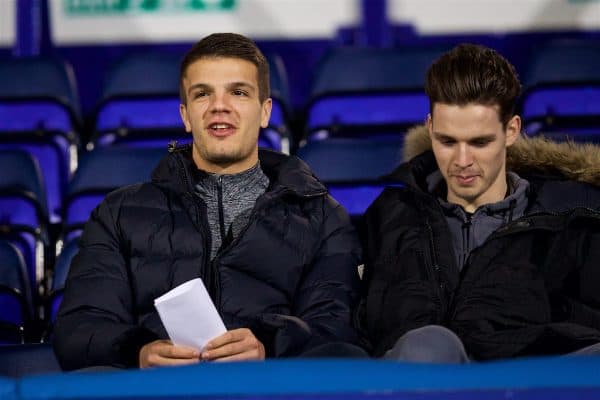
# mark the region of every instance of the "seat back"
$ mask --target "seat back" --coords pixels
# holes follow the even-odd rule
[[[332,138],[320,141],[311,141],[299,149],[298,154],[313,170],[317,176],[324,182],[332,196],[345,207],[354,222],[357,222],[367,208],[388,184],[384,176],[391,172],[400,162],[401,157],[402,141],[401,137],[399,136],[375,140],[344,138]]]
[[[107,76],[103,91],[101,102],[97,108],[95,120],[95,130],[99,136],[120,130],[124,131],[137,129],[180,128],[182,124],[179,114],[179,66],[180,56],[176,54],[152,53],[134,53],[123,58],[112,67]]]
[[[261,130],[259,137],[259,146],[279,151],[290,154],[292,136],[290,128],[291,117],[290,96],[289,86],[287,72],[285,65],[281,57],[276,54],[267,54],[266,57],[269,64],[271,97],[272,101],[272,109],[268,127]]]
[[[359,48],[338,48],[333,50],[322,60],[315,73],[316,77],[311,92],[311,101],[308,107],[306,127],[308,138],[323,138],[323,131],[327,132],[327,136],[354,136],[358,134],[369,134],[367,127],[390,127],[395,131],[423,121],[429,109],[429,103],[424,91],[424,78],[427,68],[441,53],[442,48],[430,48],[381,49]]]
[[[26,265],[22,255],[15,245],[5,240],[0,240],[0,311],[0,344],[13,343],[21,343],[24,339],[24,333],[25,325],[32,319],[33,308],[30,287]]]
[[[100,147],[83,155],[80,165],[70,185],[66,202],[64,219],[66,232],[80,229],[89,217],[91,212],[109,192],[126,185],[148,181],[151,173],[158,163],[167,153],[164,148],[137,148],[133,150],[128,147]]]
[[[54,267],[52,283],[49,299],[49,318],[51,323],[55,320],[63,295],[64,287],[73,257],[76,255],[79,249],[79,238],[74,238],[64,244],[63,248],[58,256]]]
[[[42,168],[51,220],[55,222],[59,222],[61,204],[71,172],[75,169],[77,162],[78,131],[80,130],[80,122],[78,96],[73,72],[70,66],[61,60],[45,58],[25,58],[0,61],[0,149],[11,149],[16,148],[28,151],[35,156]]]
[[[568,136],[577,141],[597,141],[594,134],[600,131],[600,41],[557,40],[546,44],[533,53],[524,77],[527,86],[521,105],[521,114],[524,120],[525,131],[530,135],[542,132],[546,134],[555,134],[559,137]]]
[[[384,181],[370,180],[362,182],[332,183],[327,185],[330,195],[338,201],[347,211],[353,221],[357,223],[358,221],[373,202],[383,191],[390,184]]]
[[[61,60],[48,58],[33,58],[0,60],[0,131],[33,131],[41,128],[46,131],[55,130],[65,132],[74,130],[74,123],[79,123],[79,100],[73,71],[70,65]]]
[[[108,75],[100,104],[97,108],[95,119],[95,132],[93,140],[93,146],[122,145],[133,147],[148,147],[157,145],[161,147],[170,140],[186,141],[191,137],[184,130],[179,111],[180,102],[179,91],[179,79],[180,55],[161,53],[136,53],[127,56],[114,65]],[[289,146],[282,142],[282,135],[288,135],[286,102],[287,90],[287,78],[282,73],[283,64],[277,59],[272,62],[272,76],[271,81],[274,86],[274,94],[271,124],[260,132],[261,146],[281,150]]]
[[[0,375],[15,378],[20,378],[35,374],[61,373],[61,369],[56,358],[51,343],[28,343],[26,344],[0,346],[0,358],[3,362],[0,365]],[[25,397],[22,395],[14,399]]]
[[[30,154],[17,150],[11,151],[1,150],[0,155],[0,180],[0,238],[9,240],[23,252],[31,284],[39,287],[44,277],[44,255],[47,242],[47,209],[44,185],[38,163]]]
[[[306,162],[323,182],[345,182],[375,180],[392,171],[401,161],[402,141],[401,134],[394,137],[389,137],[372,140],[345,138],[331,138],[326,140],[309,142],[298,150],[298,156]]]

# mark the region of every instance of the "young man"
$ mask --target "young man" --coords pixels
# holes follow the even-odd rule
[[[191,145],[172,149],[154,171],[152,182],[126,187],[110,194],[92,214],[81,239],[80,251],[73,261],[55,328],[55,350],[63,369],[74,369],[98,365],[118,367],[141,367],[190,364],[202,361],[256,360],[282,356],[360,354],[350,343],[357,342],[357,335],[351,325],[352,310],[357,298],[359,245],[346,212],[327,193],[325,188],[299,158],[257,149],[259,129],[268,125],[270,110],[268,62],[251,40],[236,34],[213,34],[198,42],[185,56],[180,72],[181,115],[185,128],[194,137]],[[204,350],[172,345],[153,305],[154,299],[182,283],[198,277],[202,278],[229,332],[211,340]]]
[[[365,277],[368,292],[366,302],[366,325],[376,356],[399,360],[445,362],[461,362],[543,354],[600,353],[600,267],[600,182],[597,149],[578,147],[572,144],[557,145],[538,139],[520,138],[521,121],[514,109],[521,87],[513,67],[494,50],[474,45],[460,45],[437,60],[427,72],[426,90],[431,106],[426,128],[418,128],[407,136],[405,149],[410,153],[410,160],[393,172],[391,179],[405,183],[400,187],[388,187],[366,212]],[[587,180],[591,185],[574,180]]]

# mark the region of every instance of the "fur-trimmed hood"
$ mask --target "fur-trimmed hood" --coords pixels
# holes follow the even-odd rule
[[[532,138],[521,135],[517,141],[507,149],[507,169],[521,175],[546,175],[561,176],[568,179],[592,184],[600,187],[600,146],[591,144],[585,144],[570,142],[557,143],[541,136],[537,136]],[[403,160],[407,161],[420,154],[432,148],[426,125],[418,125],[409,130],[405,138],[403,152]]]

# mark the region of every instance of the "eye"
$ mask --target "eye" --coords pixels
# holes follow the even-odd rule
[[[470,143],[472,146],[477,147],[484,147],[488,145],[491,141],[492,140],[486,139],[478,139],[480,140],[475,140]]]
[[[207,96],[209,94],[205,91],[198,91],[193,93],[193,98],[199,98]]]
[[[444,146],[449,147],[455,144],[456,142],[456,141],[449,139],[440,139],[439,142]]]
[[[244,90],[238,89],[236,89],[232,91],[232,94],[235,96],[247,96],[248,94]]]

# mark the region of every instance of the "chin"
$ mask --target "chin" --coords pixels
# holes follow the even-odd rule
[[[454,193],[455,196],[459,198],[463,199],[467,201],[470,201],[479,197],[481,193],[477,190],[474,187],[472,190],[461,188],[455,188]]]
[[[242,154],[240,151],[230,150],[229,151],[225,151],[205,152],[204,158],[213,163],[218,164],[230,164],[238,162],[244,160],[249,156]]]

